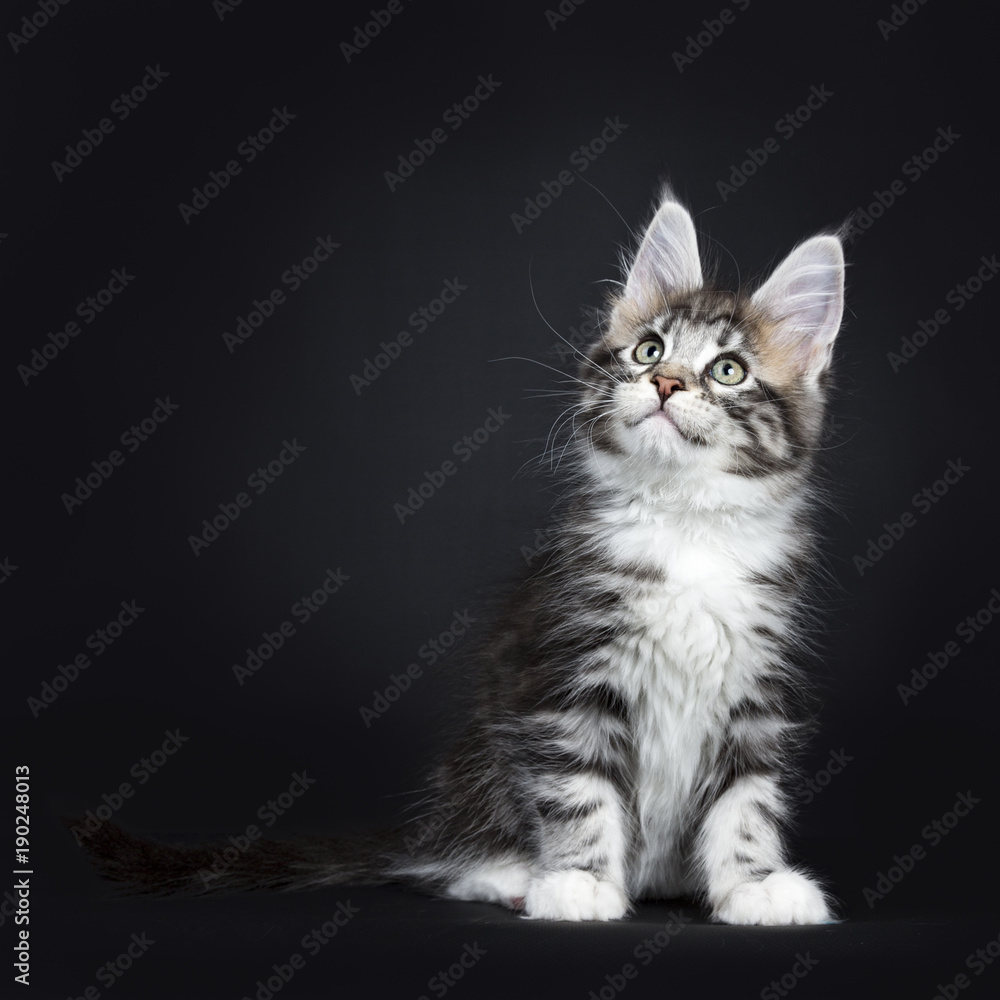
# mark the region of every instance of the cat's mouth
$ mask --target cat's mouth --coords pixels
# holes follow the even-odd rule
[[[706,442],[706,429],[703,425],[703,415],[693,400],[686,400],[680,404],[673,398],[663,399],[658,396],[653,399],[646,397],[639,401],[630,415],[622,414],[625,427],[631,428],[648,427],[646,433],[652,435],[650,442],[673,449],[681,442],[702,444]]]
[[[662,420],[667,422],[677,429],[680,429],[676,417],[675,408],[670,405],[669,399],[657,400],[658,405],[651,409],[647,415],[646,419]]]
[[[700,414],[685,412],[685,406],[679,407],[669,399],[657,400],[658,405],[651,407],[641,422],[652,421],[657,427],[656,433],[664,435],[669,439],[679,439],[689,444],[703,445],[708,443],[707,428],[703,427],[699,418]],[[665,425],[670,430],[661,430]]]
[[[664,402],[662,406],[658,404],[628,417],[624,421],[625,425],[631,428],[637,427],[649,421],[656,423],[666,423],[679,430],[678,424],[674,412],[669,409]]]

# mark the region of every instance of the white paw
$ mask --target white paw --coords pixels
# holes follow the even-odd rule
[[[444,890],[444,895],[463,900],[499,903],[515,910],[523,909],[524,899],[531,877],[529,866],[516,861],[504,860],[499,862],[487,863],[470,869]]]
[[[599,878],[588,872],[576,868],[550,873],[531,882],[524,899],[524,913],[527,918],[559,920],[610,920],[623,917],[628,908],[628,902],[621,888],[611,881]]]
[[[822,890],[806,876],[791,870],[773,872],[760,881],[742,883],[729,892],[715,908],[713,916],[720,921],[731,924],[772,925],[825,923],[833,919]]]

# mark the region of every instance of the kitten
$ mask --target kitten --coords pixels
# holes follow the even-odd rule
[[[435,770],[422,818],[370,841],[257,842],[220,873],[211,873],[212,848],[157,845],[107,824],[84,842],[104,874],[139,891],[165,892],[395,882],[456,899],[496,902],[536,919],[605,920],[623,917],[639,898],[701,898],[715,920],[737,924],[817,923],[832,920],[828,900],[814,880],[790,865],[783,842],[790,760],[802,735],[804,682],[795,662],[809,617],[801,595],[814,563],[811,463],[820,438],[828,365],[843,311],[844,256],[836,236],[820,235],[799,244],[752,296],[722,291],[704,282],[691,215],[667,191],[592,346],[581,358],[568,502],[541,565],[514,594],[479,656],[482,678],[460,734]]]

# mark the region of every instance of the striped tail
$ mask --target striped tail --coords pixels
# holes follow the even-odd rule
[[[285,841],[261,839],[252,841],[245,835],[214,844],[198,845],[169,844],[133,834],[108,821],[92,832],[85,832],[84,821],[73,816],[63,820],[99,874],[131,895],[192,895],[263,890],[294,890],[340,884],[383,884],[392,880],[393,847],[400,843],[396,834],[384,833],[346,839],[307,837]]]

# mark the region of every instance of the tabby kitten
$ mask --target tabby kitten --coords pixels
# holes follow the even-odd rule
[[[667,191],[591,348],[581,359],[568,500],[542,565],[514,594],[480,653],[481,679],[461,732],[434,772],[423,816],[376,840],[259,842],[223,871],[211,871],[212,848],[170,847],[132,836],[108,823],[85,842],[104,874],[143,892],[211,891],[260,887],[289,888],[356,882],[398,882],[455,899],[491,901],[544,920],[608,920],[625,916],[633,900],[684,896],[702,898],[714,919],[735,924],[819,923],[832,919],[828,901],[815,881],[790,865],[783,842],[790,760],[801,736],[803,680],[795,665],[807,615],[801,591],[815,559],[810,524],[813,458],[822,428],[826,374],[842,314],[844,261],[837,237],[821,235],[799,244],[752,296],[719,290],[704,283],[692,217]]]

